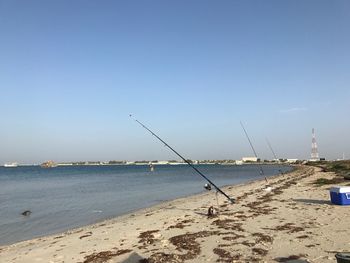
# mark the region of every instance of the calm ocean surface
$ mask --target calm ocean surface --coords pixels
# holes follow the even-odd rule
[[[148,166],[131,166],[70,166],[45,169],[37,166],[10,168],[0,167],[0,245],[8,244],[50,234],[62,232],[66,230],[85,225],[130,212],[134,210],[151,206],[160,202],[202,192],[206,181],[186,165],[173,165],[155,166],[155,171],[151,173]],[[258,166],[254,165],[231,166],[215,165],[199,165],[198,168],[209,178],[219,186],[236,184],[262,178],[259,174]],[[293,169],[287,166],[263,165],[264,173],[268,176],[278,174],[279,170],[285,172]],[[20,214],[27,209],[33,213],[26,218]]]

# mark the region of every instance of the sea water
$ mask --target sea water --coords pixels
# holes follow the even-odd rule
[[[37,237],[61,232],[127,213],[138,209],[148,207],[169,200],[202,192],[206,181],[187,165],[157,165],[152,173],[147,165],[112,165],[110,166],[64,166],[46,169],[36,166],[9,168],[0,167],[0,245],[9,244]],[[263,178],[259,173],[259,165],[243,165],[239,166],[223,165],[199,165],[196,167],[218,186],[232,185]],[[263,169],[266,176],[277,175],[280,171],[285,172],[292,170],[290,166],[264,165]],[[20,214],[28,209],[32,212],[28,217]]]

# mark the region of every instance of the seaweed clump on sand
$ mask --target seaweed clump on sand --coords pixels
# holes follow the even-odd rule
[[[154,237],[154,233],[156,233],[160,231],[158,230],[149,230],[151,231],[147,231],[140,233],[139,238],[140,238],[139,243],[141,243],[144,245],[139,247],[141,250],[141,248],[145,248],[147,245],[152,244],[158,240]]]
[[[271,243],[273,242],[273,238],[271,236],[261,233],[253,233],[252,236],[254,236],[256,238],[256,242],[258,243],[263,242],[267,243]]]
[[[305,231],[305,228],[296,226],[295,225],[294,223],[286,223],[286,224],[278,226],[277,226],[274,228],[263,228],[265,229],[279,231],[287,231],[287,233],[295,233],[303,231]]]
[[[133,250],[128,249],[124,249],[122,250],[118,250],[114,252],[112,251],[103,251],[98,253],[94,253],[90,255],[86,256],[85,257],[85,261],[84,259],[83,263],[102,263],[107,261],[113,258],[114,257],[127,253],[131,252]]]
[[[196,240],[196,239],[210,236],[219,234],[219,231],[200,231],[200,232],[175,236],[170,238],[169,241],[175,246],[177,251],[186,253],[182,254],[171,254],[160,252],[152,254],[149,258],[143,260],[143,262],[152,263],[165,262],[170,263],[179,262],[183,262],[187,260],[191,260],[196,258],[200,254],[201,250],[200,245]]]
[[[167,228],[168,230],[171,229],[177,228],[182,229],[188,226],[191,226],[187,224],[192,223],[195,221],[192,219],[187,219],[189,220],[184,220],[174,225],[172,225]]]
[[[260,255],[258,256],[263,256],[267,255],[268,252],[269,251],[261,248],[252,248],[252,252],[255,254]]]
[[[245,231],[242,227],[243,224],[236,221],[237,220],[229,219],[218,219],[214,221],[213,220],[212,224],[217,226],[219,228],[227,230],[235,230],[240,232],[244,232]]]
[[[239,254],[233,255],[229,252],[228,251],[221,248],[214,248],[213,251],[215,254],[219,256],[219,260],[218,258],[217,262],[232,262],[236,260],[240,260],[241,259],[241,255]]]

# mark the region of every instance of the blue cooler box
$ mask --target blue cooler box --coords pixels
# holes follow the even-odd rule
[[[330,191],[331,202],[334,204],[341,205],[350,205],[350,187],[337,186],[331,188]]]

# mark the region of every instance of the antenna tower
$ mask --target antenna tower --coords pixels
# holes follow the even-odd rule
[[[311,155],[311,159],[319,159],[319,156],[317,146],[315,132],[314,127],[312,130],[312,144]]]

